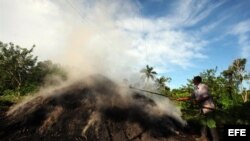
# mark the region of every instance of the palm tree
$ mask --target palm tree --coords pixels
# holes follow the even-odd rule
[[[145,69],[144,67],[140,72],[143,74],[143,78],[147,80],[148,83],[149,80],[150,79],[154,80],[157,74],[154,70],[154,68],[153,67],[149,67],[147,64]]]
[[[168,77],[161,76],[161,77],[156,79],[155,81],[158,89],[161,89],[166,87],[166,83],[168,83],[172,80],[170,79],[172,78]]]

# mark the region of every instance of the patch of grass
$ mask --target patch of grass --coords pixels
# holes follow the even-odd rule
[[[3,112],[8,110],[8,108],[14,104],[15,104],[21,101],[25,96],[8,95],[3,95],[1,96],[0,97],[0,111]]]
[[[0,102],[3,103],[10,103],[8,102],[13,103],[17,103],[19,100],[20,102],[21,96],[9,95],[2,95],[4,96],[0,96]]]

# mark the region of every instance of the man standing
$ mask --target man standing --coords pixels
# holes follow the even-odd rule
[[[201,137],[196,140],[201,141],[207,141],[207,126],[210,130],[210,132],[214,141],[219,141],[218,134],[216,130],[216,124],[214,120],[213,120],[215,105],[214,106],[213,100],[209,91],[209,90],[208,86],[202,83],[202,78],[199,76],[195,76],[193,79],[193,83],[195,87],[194,90],[194,91],[191,96],[191,99],[194,100],[200,105],[201,109],[201,122],[202,126],[201,133]]]

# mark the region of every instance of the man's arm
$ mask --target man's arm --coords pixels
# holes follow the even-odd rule
[[[182,97],[175,100],[180,101],[188,101],[192,99],[189,97]]]

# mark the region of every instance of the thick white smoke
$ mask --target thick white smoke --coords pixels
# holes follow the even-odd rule
[[[201,12],[203,5],[194,9],[196,3],[191,1],[184,2],[176,1],[175,8],[170,9],[170,13],[162,16],[153,18],[144,14],[145,7],[137,0],[130,0],[126,1],[122,0],[80,0],[72,1],[68,0],[58,1],[50,1],[26,0],[22,1],[14,0],[1,0],[1,20],[0,24],[1,32],[0,37],[3,42],[13,42],[24,47],[29,47],[36,43],[35,53],[41,60],[50,59],[65,65],[72,70],[75,77],[78,77],[77,73],[82,75],[94,72],[102,73],[119,81],[125,78],[129,80],[133,81],[139,77],[139,70],[148,64],[154,67],[158,73],[165,73],[173,70],[176,66],[184,68],[192,65],[191,60],[198,58],[203,58],[202,49],[206,43],[197,36],[187,33],[181,29],[187,25],[191,26],[202,20],[202,17],[193,17],[195,22],[191,22],[190,15],[197,15],[208,12],[205,10]],[[191,7],[195,13],[189,11],[184,12]]]

